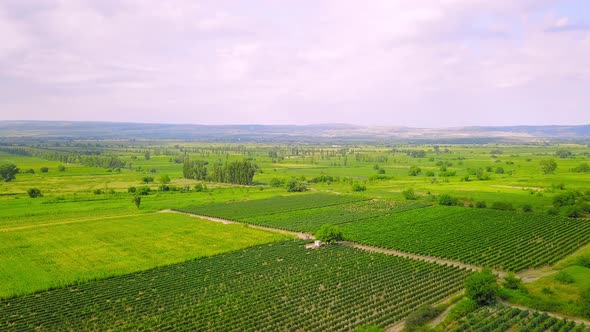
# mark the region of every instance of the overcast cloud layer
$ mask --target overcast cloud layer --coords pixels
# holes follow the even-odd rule
[[[428,127],[467,125],[546,124],[590,124],[590,1],[501,0],[335,1],[306,0],[288,1],[237,1],[57,0],[1,0],[0,5],[0,119],[79,120],[220,124],[262,123],[273,124],[342,123]]]

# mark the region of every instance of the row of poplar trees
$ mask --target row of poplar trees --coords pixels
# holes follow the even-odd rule
[[[249,185],[253,183],[253,178],[257,168],[256,164],[248,160],[225,162],[218,161],[211,165],[207,161],[199,160],[191,160],[185,155],[183,167],[183,174],[185,178],[210,181],[245,185]]]

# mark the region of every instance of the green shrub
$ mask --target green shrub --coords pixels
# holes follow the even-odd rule
[[[48,167],[41,167],[40,170],[42,173],[47,173],[49,169]]]
[[[590,255],[582,255],[578,257],[576,261],[576,264],[582,266],[589,268],[590,268]]]
[[[581,314],[583,317],[590,318],[590,288],[586,288],[588,289],[583,290],[580,295],[580,304],[579,302],[580,310]]]
[[[271,187],[276,187],[276,188],[284,186],[284,180],[283,180],[279,178],[272,178],[269,183]]]
[[[486,202],[484,201],[479,201],[475,203],[475,207],[478,208],[486,208],[487,206]]]
[[[307,182],[303,180],[299,180],[295,178],[292,178],[287,182],[286,187],[287,192],[303,192],[307,190]]]
[[[522,211],[527,213],[532,212],[533,212],[533,210],[532,205],[528,204],[524,204],[522,207]]]
[[[66,169],[67,168],[63,165],[59,165],[58,167],[58,171],[60,172],[64,172]]]
[[[146,176],[142,178],[142,182],[145,183],[149,183],[154,182],[154,178],[150,176]]]
[[[135,193],[137,189],[137,188],[133,186],[129,186],[131,187],[128,187],[127,192],[130,193]]]
[[[515,290],[520,288],[522,283],[520,278],[516,277],[514,273],[509,273],[504,277],[504,281],[503,286],[506,288]]]
[[[27,194],[32,198],[42,197],[43,196],[40,190],[41,189],[35,188],[30,188],[27,190]]]
[[[104,192],[100,189],[94,189],[93,192],[95,195],[99,195],[103,193]]]
[[[356,182],[352,184],[352,190],[356,192],[365,191],[367,189],[365,185],[359,182]]]
[[[405,321],[404,326],[406,331],[411,332],[416,331],[420,331],[425,326],[428,321],[436,317],[440,314],[440,311],[435,308],[431,305],[424,305],[419,307],[408,316]]]
[[[493,209],[498,210],[509,211],[513,211],[515,210],[511,202],[494,202],[491,207]]]
[[[151,189],[147,186],[142,186],[137,188],[136,193],[139,195],[149,195],[149,194],[151,191]]]
[[[554,278],[557,281],[563,284],[571,284],[575,283],[575,279],[568,273],[565,271],[561,271],[555,275]]]
[[[453,197],[448,194],[442,194],[441,196],[440,194],[438,201],[439,205],[449,206],[453,206],[458,205],[458,199]]]
[[[414,188],[408,188],[406,189],[405,189],[401,192],[405,199],[408,200],[416,200],[418,197],[413,189]]]

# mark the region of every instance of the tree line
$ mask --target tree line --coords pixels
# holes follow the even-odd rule
[[[227,162],[223,163],[218,161],[211,165],[206,161],[200,160],[190,160],[187,155],[184,160],[183,167],[183,175],[185,178],[235,184],[248,185],[252,184],[254,175],[258,169],[258,165],[248,160]]]
[[[0,146],[0,151],[15,155],[35,157],[55,161],[59,161],[65,163],[75,163],[91,167],[98,167],[111,169],[124,168],[127,163],[121,160],[116,156],[112,155],[86,155],[79,153],[72,153],[48,150],[44,149],[28,147],[18,147]]]

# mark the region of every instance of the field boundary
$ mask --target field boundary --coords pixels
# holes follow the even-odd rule
[[[202,219],[214,222],[217,222],[225,224],[238,224],[245,225],[250,228],[268,231],[276,233],[291,235],[298,237],[299,239],[310,240],[316,239],[312,234],[291,231],[280,229],[241,222],[225,219],[196,214],[169,209],[168,209],[158,211],[158,213],[175,213]]]

